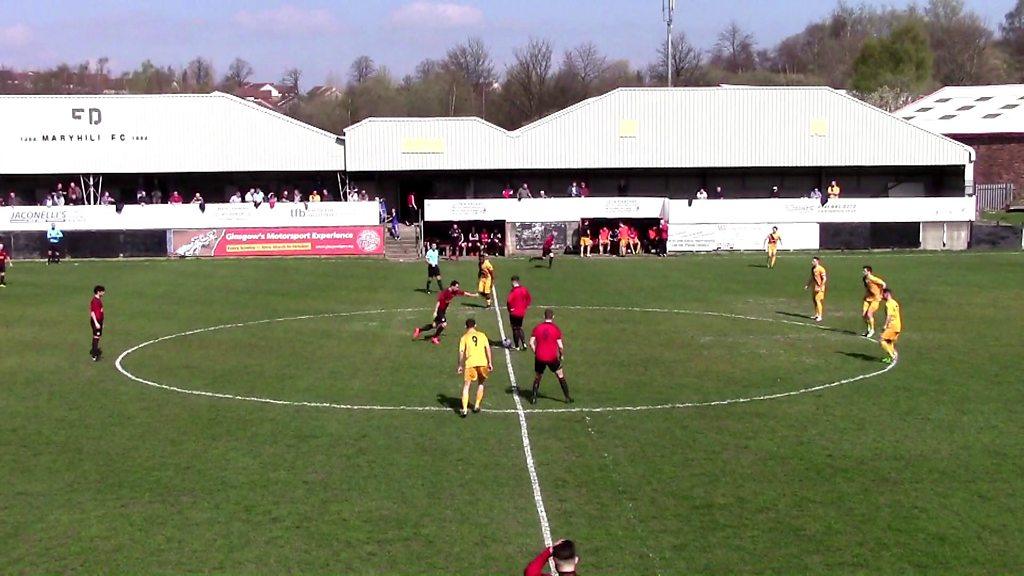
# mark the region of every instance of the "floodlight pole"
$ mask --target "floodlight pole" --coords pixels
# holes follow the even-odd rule
[[[663,19],[666,23],[667,27],[666,38],[666,56],[667,78],[667,87],[673,87],[673,64],[672,41],[672,27],[675,8],[676,0],[662,0]]]

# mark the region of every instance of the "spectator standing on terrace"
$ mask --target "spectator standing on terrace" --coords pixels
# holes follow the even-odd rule
[[[314,189],[310,194],[308,198],[309,203],[310,202],[321,202],[322,199],[320,195],[316,189]]]
[[[191,204],[203,204],[204,200],[200,193],[196,192],[192,200],[191,199]]]
[[[148,196],[145,190],[139,189],[137,192],[137,204],[142,205],[148,204]]]
[[[292,198],[292,202],[297,203],[301,203],[302,201],[302,196],[298,188],[296,188],[293,192]]]
[[[256,188],[256,189],[253,195],[253,204],[257,207],[264,202],[265,196],[263,192],[260,188]]]
[[[332,201],[332,197],[328,189],[326,188],[322,190],[321,196],[321,200],[325,202],[327,202]]]
[[[73,205],[77,205],[82,203],[80,196],[77,189],[74,185],[74,182],[69,187],[68,200],[68,204]]]
[[[511,184],[507,184],[502,191],[503,198],[508,199],[512,198],[514,194]]]
[[[391,236],[397,240],[400,239],[399,228],[399,217],[396,209],[392,207],[390,218],[389,217],[390,222]]]
[[[240,193],[240,191],[236,190],[231,196],[229,199],[229,203],[233,204],[237,204],[242,202],[242,197]]]
[[[7,197],[7,206],[13,207],[17,205],[17,199],[15,191],[10,191]]]
[[[48,193],[45,197],[43,202],[43,206],[50,207],[54,206],[54,194],[52,193]]]
[[[369,197],[368,192],[364,189],[360,191],[360,200],[366,202],[364,201],[369,201]]]
[[[153,204],[162,204],[162,192],[158,189],[152,193],[151,199]]]
[[[62,184],[58,182],[56,186],[56,189],[51,193],[54,197],[55,202],[54,202],[56,205],[56,197],[59,196],[63,197],[64,195],[63,185]]]
[[[810,193],[808,197],[811,199],[818,201],[820,203],[822,199],[822,195],[819,189],[818,188],[814,188]]]
[[[617,192],[618,196],[629,196],[629,183],[625,179],[621,179],[617,185]]]
[[[113,199],[110,195],[108,191],[104,191],[99,201],[100,205],[110,205],[114,203]]]
[[[178,205],[182,204],[183,200],[181,196],[177,190],[174,190],[171,195],[169,199],[169,204]]]
[[[838,199],[841,194],[841,189],[835,180],[832,180],[830,185],[827,189],[828,200]]]
[[[254,198],[255,190],[254,188],[250,188],[246,193],[244,197],[245,202],[250,204],[254,203]]]
[[[268,197],[268,204],[271,209],[272,209],[276,206],[277,202],[277,197],[275,193],[271,192]]]
[[[590,190],[586,183],[587,182],[582,182],[580,187],[579,192],[581,198],[587,198],[590,194]]]
[[[725,198],[725,194],[723,188],[720,186],[716,186],[715,193],[715,199],[723,199]]]
[[[385,224],[388,219],[388,213],[385,200],[379,197],[375,197],[374,200],[377,204],[378,208],[380,223]]]
[[[708,193],[702,188],[701,187],[696,194],[696,199],[700,200],[704,200],[708,199]]]
[[[416,197],[414,193],[409,193],[406,198],[406,202],[407,214],[410,218],[411,223],[415,224],[419,222],[419,211],[416,200]],[[407,225],[409,225],[409,221],[407,221]]]
[[[290,203],[291,201],[290,196],[287,190],[282,190],[280,198],[279,196],[279,201],[285,203]]]
[[[777,185],[773,185],[771,190],[770,197],[773,198],[780,198],[780,193],[779,188]]]
[[[548,198],[545,191],[544,190],[540,190],[539,194],[539,198],[544,199]]]
[[[517,200],[521,201],[521,200],[525,199],[532,198],[532,195],[528,187],[528,183],[523,183],[519,189],[517,193]]]
[[[580,196],[579,188],[577,182],[573,181],[567,190],[567,196],[574,198]]]

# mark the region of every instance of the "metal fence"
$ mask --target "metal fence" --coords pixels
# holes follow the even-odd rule
[[[975,185],[975,193],[977,200],[977,209],[979,212],[984,211],[997,211],[1006,209],[1010,204],[1012,200],[1014,192],[1014,186],[1010,183],[1004,183],[1002,184],[981,184]]]

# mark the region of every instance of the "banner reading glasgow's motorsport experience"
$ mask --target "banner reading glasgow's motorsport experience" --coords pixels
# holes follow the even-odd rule
[[[379,226],[349,227],[273,228],[214,229],[194,230],[168,230],[168,253],[173,256],[188,257],[206,256],[223,257],[272,256],[361,256],[382,255],[384,250],[383,228]]]

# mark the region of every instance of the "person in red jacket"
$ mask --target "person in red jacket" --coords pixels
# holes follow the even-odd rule
[[[519,276],[515,275],[511,277],[512,287],[507,297],[507,305],[513,336],[513,345],[516,350],[524,350],[526,347],[526,342],[523,327],[524,320],[528,309],[532,302],[532,297],[528,289],[520,284],[520,280]]]
[[[662,219],[660,222],[660,253],[659,255],[663,257],[667,256],[667,245],[669,237],[669,226],[666,220]]]
[[[571,540],[560,540],[552,546],[545,548],[524,570],[524,576],[548,576],[542,571],[549,560],[553,557],[556,573],[561,576],[577,575],[576,566],[580,562],[575,550],[575,543]]]

